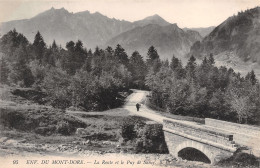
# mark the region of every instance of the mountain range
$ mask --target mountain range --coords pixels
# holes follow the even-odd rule
[[[53,42],[54,38],[58,44],[65,46],[66,42],[80,40],[84,43],[87,48],[92,48],[104,43],[109,39],[123,32],[133,28],[133,24],[127,21],[122,21],[114,19],[111,19],[97,12],[92,14],[88,11],[80,12],[74,14],[69,12],[65,8],[57,9],[51,8],[51,9],[39,14],[34,17],[30,19],[20,20],[16,21],[6,22],[2,24],[0,30],[2,34],[5,33],[14,28],[19,32],[25,35],[29,40],[29,41],[33,41],[35,34],[39,30],[47,44],[51,44]]]
[[[65,48],[66,42],[81,40],[87,49],[93,49],[97,46],[104,48],[109,45],[114,48],[118,44],[122,45],[129,55],[135,50],[139,51],[145,58],[148,49],[152,44],[156,48],[162,59],[170,59],[174,55],[180,58],[193,55],[200,59],[212,53],[215,57],[217,63],[228,65],[235,65],[234,69],[238,69],[242,67],[248,71],[248,69],[254,69],[259,66],[259,77],[260,75],[260,7],[256,7],[239,13],[228,18],[222,23],[216,27],[200,28],[180,28],[176,25],[168,22],[158,15],[150,16],[138,21],[132,22],[110,18],[98,12],[94,13],[87,11],[72,13],[63,8],[59,9],[52,8],[29,19],[18,20],[1,23],[0,28],[0,33],[4,34],[15,28],[19,32],[23,34],[32,42],[37,31],[40,31],[45,41],[48,45],[52,43],[54,39]]]
[[[37,31],[40,31],[46,43],[50,45],[54,40],[65,48],[66,43],[72,40],[73,41],[81,40],[86,48],[92,48],[93,49],[97,46],[107,47],[107,45],[114,47],[118,44],[122,45],[129,55],[135,50],[137,50],[145,56],[149,47],[153,45],[157,48],[160,55],[164,58],[171,58],[174,53],[177,56],[183,56],[189,52],[189,49],[194,42],[202,39],[199,33],[192,30],[184,31],[175,24],[171,24],[158,15],[150,16],[138,21],[132,22],[110,18],[99,13],[90,13],[89,11],[85,11],[76,13],[69,13],[65,8],[57,9],[52,8],[32,18],[28,19],[11,21],[2,23],[0,27],[0,33],[4,34],[15,28],[19,32],[23,34],[32,42]]]

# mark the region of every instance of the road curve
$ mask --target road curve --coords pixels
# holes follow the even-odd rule
[[[131,115],[136,115],[144,117],[157,122],[162,123],[164,119],[175,121],[178,121],[177,120],[166,117],[163,116],[157,113],[153,110],[147,107],[145,104],[147,97],[146,97],[149,93],[148,91],[138,90],[134,90],[133,88],[133,93],[128,97],[125,104],[123,108],[128,110],[129,111]],[[188,121],[184,121],[182,120],[181,122],[183,123],[195,125],[199,125],[197,123]],[[141,105],[141,107],[138,112],[136,108],[136,103],[142,104]],[[178,122],[180,122],[181,121],[179,119]]]

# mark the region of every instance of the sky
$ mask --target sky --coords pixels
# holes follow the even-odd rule
[[[93,13],[97,11],[111,18],[114,18],[122,20],[133,21],[140,20],[150,15],[158,14],[167,21],[171,23],[177,23],[178,26],[182,28],[186,27],[193,28],[202,27],[217,26],[229,17],[237,13],[260,5],[260,0],[0,0],[0,22],[3,22],[12,20],[27,19],[32,17],[52,7],[57,8],[61,8],[63,7],[69,11],[74,13],[87,10]]]

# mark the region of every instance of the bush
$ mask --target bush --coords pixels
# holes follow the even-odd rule
[[[137,132],[136,132],[139,128],[144,126],[145,125],[144,120],[144,119],[140,117],[135,116],[131,117],[133,116],[129,117],[128,117],[121,121],[120,122],[122,123],[120,132],[120,136],[124,139],[124,141],[132,140],[136,138],[137,136]]]
[[[239,149],[233,156],[227,159],[222,160],[217,164],[221,166],[244,167],[259,167],[260,165],[259,158],[255,157],[254,155],[242,152]]]
[[[29,89],[14,89],[16,90],[12,91],[12,95],[13,93],[14,95],[22,97],[26,99],[31,100],[35,102],[41,104],[43,104],[47,101],[45,100],[47,95],[43,92],[35,90]]]
[[[58,133],[59,133],[63,135],[70,135],[75,132],[75,131],[67,121],[59,121],[56,127]]]
[[[22,113],[15,111],[14,111],[10,109],[5,109],[1,108],[0,111],[0,124],[6,127],[18,129],[20,128],[25,129],[21,127],[25,126],[24,125],[25,121],[25,117]]]
[[[135,126],[136,125],[130,124],[132,125],[126,124],[124,125],[123,125],[121,129],[121,133],[120,133],[124,140],[124,141],[133,140],[136,136],[136,131],[134,130]]]
[[[134,147],[134,152],[137,153],[168,153],[168,151],[166,143],[164,139],[164,135],[163,131],[162,126],[161,124],[145,124],[142,122],[131,123],[131,121],[128,121],[122,126],[120,134],[122,137],[124,142],[127,142],[127,144],[132,143]]]
[[[67,99],[59,98],[61,99],[55,99],[51,100],[51,104],[54,108],[58,108],[64,110],[68,107],[72,106],[71,105],[71,102]]]
[[[135,150],[138,154],[139,152],[144,153],[168,153],[168,149],[165,141],[162,126],[161,124],[148,124],[143,127],[139,127],[138,131],[137,132],[137,139],[134,146],[135,146]]]
[[[259,166],[259,162],[255,156],[251,154],[245,153],[239,153],[234,156],[234,160],[233,161],[235,165],[238,165],[244,167],[251,165],[252,166],[257,166],[257,167]]]

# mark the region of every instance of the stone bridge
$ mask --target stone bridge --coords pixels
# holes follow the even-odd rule
[[[169,153],[175,157],[180,157],[193,160],[202,161],[209,163],[214,164],[222,159],[227,158],[233,155],[233,153],[237,150],[237,146],[233,140],[233,135],[228,132],[222,131],[212,128],[208,128],[203,125],[198,125],[190,123],[179,121],[165,119],[163,120],[165,140],[168,147]]]

